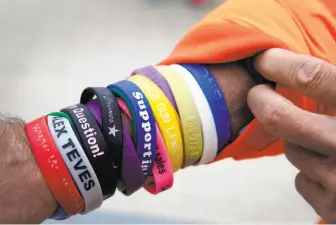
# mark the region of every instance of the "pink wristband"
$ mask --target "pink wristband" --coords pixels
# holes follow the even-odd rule
[[[155,164],[152,169],[153,177],[148,177],[145,182],[144,188],[152,194],[157,194],[166,190],[167,190],[173,186],[174,180],[173,170],[170,163],[169,157],[165,143],[160,131],[156,124],[157,138],[157,146],[158,148],[156,153]],[[117,99],[120,107],[127,116],[132,120],[130,113],[126,104],[122,99],[118,98]]]

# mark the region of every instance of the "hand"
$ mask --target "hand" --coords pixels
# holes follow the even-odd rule
[[[248,105],[258,121],[271,133],[276,136],[285,139],[285,154],[288,159],[294,166],[300,170],[296,178],[295,183],[297,190],[303,197],[327,223],[336,223],[336,118],[331,116],[315,114],[301,109],[296,106],[288,100],[278,94],[271,88],[265,85],[258,85],[249,91],[248,100]],[[256,70],[266,78],[273,81],[300,92],[305,95],[333,106],[336,104],[336,67],[322,60],[313,57],[295,54],[291,52],[279,49],[270,49],[256,58],[255,65]]]

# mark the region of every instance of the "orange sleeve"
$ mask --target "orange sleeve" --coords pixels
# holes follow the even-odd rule
[[[332,15],[336,18],[336,1],[334,0],[321,0],[323,4],[324,3],[326,7],[329,11],[330,11]]]
[[[184,63],[195,63],[210,64],[234,61],[252,56],[263,50],[276,47],[290,50],[299,53],[312,55],[336,64],[336,23],[332,13],[335,13],[336,5],[336,0],[260,0],[256,1],[246,0],[229,0],[207,15],[189,31],[177,45],[169,57],[160,64]],[[283,153],[283,141],[279,140],[275,141],[268,137],[257,121],[253,120],[244,132],[233,143],[228,146],[218,155],[217,160],[229,157],[239,160],[243,159],[277,155]],[[317,112],[320,105],[315,101],[278,85],[276,90],[302,108],[310,111]]]

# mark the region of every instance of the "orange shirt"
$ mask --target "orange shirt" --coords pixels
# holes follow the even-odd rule
[[[183,63],[197,63],[210,64],[234,61],[251,56],[260,51],[274,47],[287,49],[302,54],[307,54],[324,59],[332,64],[336,64],[336,19],[336,0],[260,0],[256,1],[250,0],[229,0],[207,15],[193,27],[189,31],[177,45],[168,58],[161,62],[161,64]],[[265,133],[257,121],[253,120],[242,134],[219,154],[215,160],[219,160],[230,157],[238,160],[277,155],[283,153],[283,141],[272,138]],[[321,112],[323,105],[292,90],[287,89],[278,85],[276,91],[292,101],[301,108],[314,112]]]

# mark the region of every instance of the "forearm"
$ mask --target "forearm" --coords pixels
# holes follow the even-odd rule
[[[3,154],[0,165],[0,175],[1,179],[0,188],[4,190],[1,194],[0,211],[2,211],[0,218],[0,222],[5,223],[40,223],[53,213],[56,210],[57,204],[55,199],[48,187],[41,173],[32,153],[25,135],[24,127],[23,123],[16,120],[10,120],[6,119],[1,121],[1,133],[0,144]],[[232,128],[231,133],[231,140],[234,140],[241,128],[251,121],[252,115],[248,109],[246,102],[247,92],[254,85],[254,81],[238,63],[233,63],[224,65],[212,65],[210,68],[217,80],[225,96],[229,109]],[[123,121],[130,133],[132,132],[132,125],[127,116],[123,115]]]
[[[44,179],[31,151],[25,134],[24,123],[21,119],[6,117],[1,114],[0,125],[0,150],[1,154],[0,163],[0,212],[0,223],[40,223],[43,221],[55,211],[57,204]]]
[[[291,49],[301,53],[307,53],[307,49],[321,49],[321,51],[317,50],[311,54],[321,58],[334,59],[333,53],[324,49],[333,49],[335,42],[331,35],[330,30],[334,27],[333,21],[327,13],[314,1],[307,5],[303,0],[299,7],[292,1],[285,1],[292,4],[286,5],[292,10],[289,14],[287,8],[275,1],[262,1],[257,4],[241,0],[239,1],[229,1],[230,4],[223,5],[209,15],[200,23],[193,28],[179,44],[171,56],[162,63],[169,64],[182,62],[199,63],[232,62],[255,54],[255,53],[269,48],[276,47]],[[4,120],[0,124],[0,144],[2,155],[0,162],[0,178],[1,199],[0,208],[1,212],[0,223],[37,223],[41,222],[53,213],[57,206],[56,201],[48,187],[38,167],[27,141],[22,123]],[[210,66],[225,96],[229,108],[231,127],[231,141],[236,138],[240,129],[251,121],[252,116],[246,104],[247,91],[255,84],[252,79],[240,65],[234,64],[216,65]],[[269,144],[262,141],[260,146],[256,145],[249,148],[250,152],[258,152]],[[123,121],[131,134],[132,131],[131,122],[123,115]],[[320,34],[314,37],[314,42],[303,38],[316,33]],[[297,27],[297,20],[305,27],[305,33]],[[252,140],[244,140],[244,144],[249,143]],[[311,26],[313,20],[318,23]],[[247,19],[248,23],[244,22],[243,18]],[[250,139],[256,139],[252,134]],[[258,10],[258,14],[253,13]],[[294,16],[293,11],[297,11]]]

